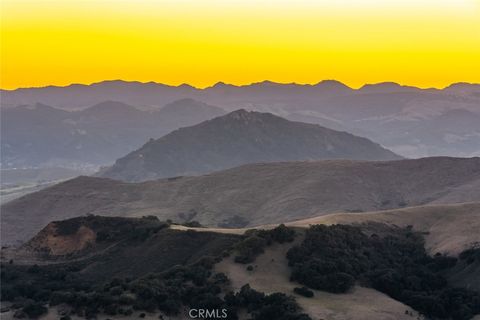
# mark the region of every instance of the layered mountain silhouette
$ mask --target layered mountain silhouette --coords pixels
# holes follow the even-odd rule
[[[90,214],[109,216],[133,216],[156,215],[162,220],[171,219],[178,222],[195,220],[206,226],[241,227],[285,222],[337,212],[363,212],[422,205],[473,202],[480,200],[480,158],[463,159],[442,157],[412,160],[380,161],[327,160],[321,161],[251,164],[196,177],[177,177],[139,183],[127,183],[104,178],[88,177],[79,177],[12,201],[2,206],[2,243],[8,243],[29,239],[50,221]]]
[[[144,144],[150,138],[157,138],[177,128],[194,124],[226,113],[222,109],[189,99],[182,99],[167,105],[163,108],[149,111],[141,110],[121,102],[111,101],[106,101],[85,109],[71,112],[40,104],[36,104],[32,106],[24,106],[8,109],[2,109],[2,133],[1,137],[2,159],[2,167],[32,167],[57,165],[70,167],[90,165],[94,166],[111,164],[115,159],[128,153]]]
[[[152,82],[148,83],[117,81],[106,81],[88,85],[72,85],[64,87],[25,88],[9,91],[1,90],[2,118],[9,118],[3,109],[23,105],[33,105],[40,103],[68,110],[83,108],[111,100],[119,101],[143,110],[154,110],[180,99],[190,98],[231,111],[241,108],[263,112],[270,112],[291,120],[313,123],[366,137],[380,143],[389,149],[406,157],[419,157],[444,155],[469,157],[480,155],[480,120],[466,126],[455,118],[449,119],[452,110],[468,111],[474,120],[480,115],[480,84],[456,83],[442,89],[422,89],[390,82],[366,85],[359,89],[353,89],[337,81],[327,80],[314,85],[284,84],[267,81],[241,86],[220,83],[202,90],[188,85],[170,86]],[[437,126],[438,121],[448,121],[448,126]]]
[[[158,107],[177,100],[187,97],[231,107],[247,101],[254,103],[277,101],[288,99],[303,101],[319,100],[319,98],[354,94],[377,93],[410,92],[415,93],[445,93],[459,95],[472,98],[478,97],[480,90],[480,84],[460,83],[455,83],[443,89],[422,89],[411,86],[403,86],[393,82],[387,82],[365,85],[357,90],[353,89],[338,81],[332,80],[325,80],[313,85],[292,83],[286,84],[267,81],[238,86],[220,82],[210,87],[203,89],[196,88],[189,85],[172,86],[153,82],[144,83],[133,81],[110,80],[91,84],[92,85],[73,84],[65,87],[51,86],[36,88],[22,88],[14,90],[1,90],[3,107],[12,107],[20,105],[32,105],[36,103],[41,103],[60,108],[70,109],[83,108],[109,100],[114,100],[141,107],[154,106]]]
[[[194,126],[177,130],[159,139],[150,141],[139,149],[118,160],[112,167],[103,172],[100,176],[127,181],[141,181],[169,177],[207,173],[250,163],[284,161],[333,159],[374,160],[392,160],[402,158],[392,152],[369,140],[346,133],[332,130],[316,125],[289,121],[269,113],[249,112],[242,109],[211,120],[206,121]]]

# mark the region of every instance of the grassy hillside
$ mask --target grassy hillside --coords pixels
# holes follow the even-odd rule
[[[307,228],[311,225],[320,224],[330,225],[335,224],[362,224],[372,222],[403,227],[411,226],[414,230],[423,234],[427,251],[432,255],[439,253],[457,256],[461,252],[471,247],[477,247],[480,243],[480,235],[478,231],[480,227],[480,203],[464,203],[448,205],[432,205],[390,210],[364,213],[339,213],[324,215],[306,219],[296,220],[285,224],[290,227],[301,228]],[[249,229],[243,228],[210,228],[206,229],[196,228],[189,228],[175,224],[172,228],[183,230],[193,229],[200,232],[208,230],[221,233],[242,234]],[[275,224],[258,226],[267,229],[275,227]]]
[[[412,320],[411,316],[405,313],[406,309],[416,315],[414,310],[403,304],[375,290],[357,286],[350,293],[336,294],[314,290],[314,298],[307,298],[299,295],[295,295],[296,300],[305,311],[315,319],[349,320],[368,319],[376,319],[375,317],[387,320]],[[289,281],[290,273],[286,253],[293,244],[283,245],[276,244],[266,249],[264,254],[258,257],[255,262],[253,271],[247,271],[244,265],[234,263],[233,258],[225,259],[214,267],[216,271],[225,273],[231,281],[232,290],[238,290],[246,283],[250,283],[253,288],[266,293],[275,292],[286,292],[292,294],[294,288],[299,285]]]
[[[382,162],[344,161],[337,160],[323,161],[274,163],[248,165],[197,177],[181,177],[138,183],[126,183],[102,178],[80,177],[12,201],[2,207],[2,242],[7,243],[27,240],[52,220],[58,220],[92,213],[109,216],[133,216],[154,215],[163,220],[169,219],[180,222],[195,220],[206,226],[232,228],[285,222],[338,212],[352,212],[357,213],[431,204],[456,203],[480,200],[480,158],[463,159],[446,157]]]
[[[169,228],[169,223],[161,222],[156,217],[128,218],[88,216],[52,222],[17,251],[13,251],[10,258],[19,263],[61,264],[73,262],[81,269],[84,279],[95,280],[101,280],[107,275],[111,278],[137,277],[152,272],[158,272],[166,270],[176,265],[183,265],[195,262],[205,256],[218,256],[225,250],[229,248],[241,238],[237,235],[223,234],[208,232],[182,232]]]
[[[480,310],[480,305],[475,305],[476,292],[465,288],[464,283],[451,283],[456,275],[464,279],[465,271],[479,264],[478,250],[464,251],[458,259],[440,255],[433,257],[427,255],[423,245],[422,234],[411,229],[376,223],[367,223],[357,226],[336,225],[294,229],[281,226],[266,230],[249,230],[240,235],[215,232],[207,228],[177,230],[153,217],[127,218],[90,216],[51,223],[20,249],[2,254],[2,301],[15,301],[9,314],[28,315],[42,314],[46,312],[45,304],[52,308],[50,313],[60,311],[82,317],[91,317],[99,313],[113,319],[146,312],[158,318],[159,314],[181,320],[189,308],[226,308],[230,319],[282,320],[335,319],[407,319],[418,316],[418,311],[444,319],[451,314],[456,319],[469,319]],[[317,287],[316,276],[301,278],[302,273],[318,273],[320,269],[312,268],[316,263],[323,263],[328,272],[344,273],[358,281],[334,290],[330,285],[339,286],[341,282],[330,283],[327,287]],[[389,278],[374,276],[386,271],[400,274],[398,278],[392,278],[394,288],[402,288],[401,296],[392,291]],[[293,290],[301,284],[317,288],[310,291],[314,297],[304,296]],[[442,301],[457,301],[458,305],[442,302],[442,308],[429,308]]]

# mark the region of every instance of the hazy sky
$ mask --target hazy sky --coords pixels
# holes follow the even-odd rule
[[[269,80],[281,82],[315,83],[323,79],[336,79],[354,87],[373,82],[392,81],[424,87],[441,87],[456,81],[480,82],[480,0],[316,0],[95,0],[1,0],[1,88],[9,88],[95,82],[107,79],[117,79],[161,82],[171,84],[188,83],[202,88],[218,81],[240,84]]]

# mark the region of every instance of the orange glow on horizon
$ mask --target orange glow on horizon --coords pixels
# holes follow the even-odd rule
[[[335,79],[355,88],[367,83],[390,81],[422,87],[444,87],[454,82],[469,82],[480,83],[480,0],[392,0],[388,1],[362,0],[313,1],[301,0],[254,1],[250,0],[176,0],[50,0],[46,1],[24,0],[1,0],[1,52],[0,87],[7,89],[77,83],[91,83],[109,79],[146,82],[151,81],[174,85],[185,83],[198,87],[207,87],[219,81],[238,85],[267,80],[283,83],[316,83],[323,79]]]

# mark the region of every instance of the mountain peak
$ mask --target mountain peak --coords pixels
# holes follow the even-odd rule
[[[243,108],[242,108],[231,112],[224,116],[227,117],[237,118],[240,117],[245,117],[249,115],[250,114],[255,114],[260,112],[250,111],[249,111]]]
[[[141,148],[116,161],[115,165],[101,174],[105,177],[129,181],[141,181],[167,177],[202,174],[250,163],[285,161],[333,159],[372,160],[386,160],[399,159],[400,157],[365,138],[358,137],[347,133],[332,130],[316,125],[290,121],[272,114],[239,109],[226,115],[215,118],[190,127],[184,127],[158,139],[147,143]]]
[[[202,102],[200,102],[191,98],[181,98],[183,99],[179,99],[165,105],[164,108],[175,106],[182,106],[186,104],[192,105],[193,104],[202,104]]]
[[[196,90],[196,88],[191,85],[187,83],[183,83],[179,85],[178,84],[177,88],[188,89],[192,89]]]
[[[326,79],[328,80],[323,80],[314,85],[318,87],[318,86],[332,88],[343,88],[352,89],[343,83],[337,80]]]
[[[46,112],[55,113],[64,113],[68,112],[61,109],[58,109],[54,107],[41,103],[36,103],[32,105],[20,105],[16,107],[9,109],[12,110],[17,111],[22,110],[26,110],[35,112],[40,113],[48,113]]]
[[[228,84],[224,82],[220,81],[216,83],[212,86],[209,88],[216,88],[216,89],[220,88],[224,88],[235,87],[234,85]]]
[[[408,86],[401,85],[395,82],[379,82],[381,83],[370,84],[366,84],[362,86],[359,90],[361,92],[373,93],[390,92],[409,91],[416,90],[420,90],[419,88]]]
[[[282,119],[270,113],[265,113],[254,111],[249,111],[245,109],[242,108],[229,113],[222,117],[221,118],[229,120],[248,122],[251,122],[256,121],[254,122],[263,121],[267,119],[267,118],[271,118],[271,119],[275,118]]]
[[[264,80],[264,81],[252,83],[248,85],[244,85],[247,87],[278,87],[287,85],[288,84],[279,83],[268,80]]]
[[[480,84],[464,82],[458,82],[450,85],[444,88],[444,90],[448,92],[463,93],[479,92],[480,90]]]
[[[102,112],[100,113],[108,112],[112,112],[122,110],[139,110],[132,106],[118,101],[108,100],[94,105],[84,110],[86,112]]]

